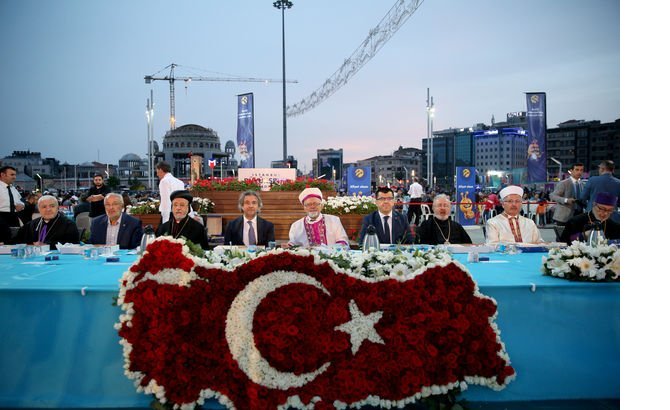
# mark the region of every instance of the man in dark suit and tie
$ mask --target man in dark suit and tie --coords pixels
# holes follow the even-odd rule
[[[392,189],[385,187],[379,187],[376,192],[376,203],[379,210],[366,215],[362,222],[359,239],[359,243],[362,243],[369,225],[374,225],[381,244],[404,244],[413,243],[413,237],[407,216],[394,210],[394,201]]]
[[[98,245],[114,245],[118,244],[120,249],[133,249],[139,246],[142,238],[142,228],[140,220],[122,212],[124,207],[123,202],[123,198],[120,194],[114,193],[110,193],[105,196],[104,201],[105,214],[91,219],[91,228],[90,243]]]
[[[256,245],[267,246],[268,242],[275,242],[275,233],[274,224],[258,216],[258,212],[262,209],[263,204],[260,196],[258,192],[249,190],[242,193],[239,198],[238,204],[239,210],[243,212],[243,215],[226,224],[224,236],[224,243],[227,245],[238,245],[243,246]]]
[[[569,171],[570,177],[559,182],[554,190],[550,195],[550,199],[556,203],[554,208],[553,219],[556,225],[565,225],[567,221],[575,215],[582,213],[582,208],[579,202],[580,196],[583,189],[581,178],[584,170],[584,163],[574,163]]]

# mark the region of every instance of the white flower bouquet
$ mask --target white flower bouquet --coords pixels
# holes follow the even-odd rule
[[[357,214],[367,214],[377,210],[376,203],[374,197],[368,196],[360,196],[355,195],[351,196],[340,196],[330,197],[325,201],[323,209],[324,214],[338,215]]]
[[[543,257],[541,270],[545,275],[558,277],[576,281],[620,281],[620,249],[615,245],[608,245],[604,244],[594,247],[582,242],[574,242],[568,247],[551,249],[547,257]]]
[[[200,214],[206,214],[211,213],[214,209],[215,203],[208,198],[194,197],[193,200],[193,206],[194,210]]]

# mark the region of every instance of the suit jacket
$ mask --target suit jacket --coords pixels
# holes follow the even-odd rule
[[[243,232],[245,221],[244,215],[237,218],[227,223],[224,235],[224,245],[237,245],[244,246],[243,237]],[[275,232],[273,223],[266,220],[257,215],[257,234],[256,241],[257,245],[266,246],[271,241],[275,241]]]
[[[43,243],[49,244],[51,250],[55,250],[57,243],[66,244],[64,243],[79,244],[79,232],[75,223],[59,212],[59,216],[50,222],[46,237]],[[39,231],[41,227],[42,218],[36,218],[25,224],[20,228],[15,239],[15,243],[22,243],[31,244],[38,241],[39,237]]]
[[[569,177],[559,182],[554,190],[550,195],[550,199],[555,202],[553,220],[565,223],[571,218],[576,210],[581,208],[576,203],[570,204],[565,203],[565,199],[580,199],[576,197],[575,187],[572,181],[572,178]],[[584,187],[581,181],[580,182],[582,191],[583,191]]]
[[[141,221],[127,214],[121,213],[120,224],[117,240],[120,249],[132,249],[137,248],[140,244],[143,232]],[[91,244],[104,245],[106,242],[106,237],[109,217],[106,214],[92,219],[90,228],[91,232],[90,241]]]
[[[188,216],[180,223],[184,225],[179,230],[179,234],[177,238],[182,237],[191,241],[192,242],[201,246],[204,251],[209,249],[208,239],[203,225],[190,217]],[[159,226],[156,232],[156,236],[168,235],[169,237],[172,233],[172,224],[176,222],[172,219],[160,225]]]
[[[587,212],[592,209],[596,195],[601,192],[606,192],[618,197],[617,206],[620,204],[620,180],[616,178],[610,173],[606,173],[601,175],[589,178],[582,191],[582,199],[589,202],[586,209]],[[612,214],[612,217],[615,221],[618,221],[618,213]],[[614,218],[615,214],[617,218]]]
[[[400,243],[404,244],[413,243],[414,238],[410,229],[407,216],[396,211],[392,211],[391,244],[396,244]],[[376,229],[377,235],[380,239],[380,243],[385,243],[381,240],[383,229],[383,224],[378,211],[374,211],[363,218],[359,239],[359,243],[362,244],[369,225],[373,225]]]

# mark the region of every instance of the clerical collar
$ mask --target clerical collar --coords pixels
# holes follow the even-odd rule
[[[314,219],[310,219],[312,218],[308,215],[306,217],[307,222],[310,224],[311,224],[315,223],[319,221],[323,218],[323,214],[319,213],[318,217]]]

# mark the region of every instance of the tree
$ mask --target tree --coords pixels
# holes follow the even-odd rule
[[[118,177],[114,176],[110,176],[107,180],[107,184],[110,188],[110,189],[114,190],[119,186],[121,181],[120,180]]]

